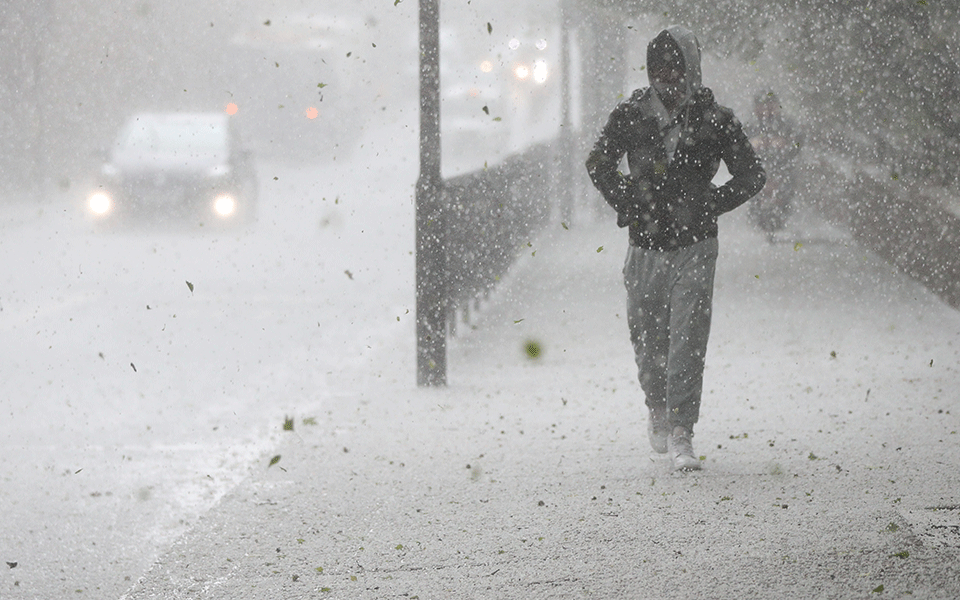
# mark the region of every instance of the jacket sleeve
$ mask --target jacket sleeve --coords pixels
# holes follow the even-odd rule
[[[614,109],[586,161],[586,168],[595,187],[600,191],[606,202],[616,210],[619,217],[618,221],[621,226],[636,218],[639,212],[636,199],[638,188],[637,182],[631,177],[622,173],[618,169],[621,162],[628,149],[629,139],[630,112],[628,103],[622,103]]]
[[[727,109],[719,109],[721,156],[732,178],[711,192],[710,208],[717,216],[737,208],[759,192],[765,184],[766,176],[760,160],[744,132],[740,121]]]

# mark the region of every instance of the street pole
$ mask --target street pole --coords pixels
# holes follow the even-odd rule
[[[573,126],[571,116],[571,96],[572,92],[570,54],[570,32],[572,24],[572,0],[560,0],[561,24],[561,46],[560,50],[561,72],[561,116],[560,153],[559,201],[561,218],[563,222],[572,225],[574,217],[574,188],[573,139]]]
[[[446,384],[446,359],[445,262],[444,247],[445,231],[442,201],[443,185],[441,175],[439,41],[439,0],[419,0],[420,91],[420,171],[416,189],[415,209],[416,213],[416,325],[417,347],[417,385],[422,386],[441,386]]]

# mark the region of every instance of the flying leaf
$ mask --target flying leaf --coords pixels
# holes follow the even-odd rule
[[[489,21],[487,24],[487,28],[488,34],[492,34],[492,25]]]
[[[524,349],[528,358],[533,359],[539,358],[542,352],[542,348],[540,343],[535,340],[529,340],[525,342]]]
[[[281,460],[281,455],[275,455],[275,456],[271,458],[269,463],[267,468],[271,467],[276,464]]]
[[[490,113],[488,106],[487,107],[486,105],[482,107],[482,109],[485,114],[489,115]]]
[[[285,417],[283,428],[284,431],[294,431],[294,419],[291,417]]]
[[[137,373],[137,369],[134,363],[131,362],[130,365],[135,373],[136,371]]]
[[[186,284],[191,293],[194,291],[194,284],[188,281],[186,281]]]
[[[604,248],[603,246],[599,246],[596,251],[598,253],[602,252]]]

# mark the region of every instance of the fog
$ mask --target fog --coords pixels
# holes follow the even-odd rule
[[[0,51],[6,59],[0,80],[0,320],[4,343],[0,362],[0,499],[6,516],[0,526],[0,550],[10,565],[0,596],[16,589],[39,599],[81,589],[96,597],[120,597],[168,545],[252,471],[282,436],[287,416],[323,419],[325,408],[370,379],[389,378],[394,386],[413,387],[416,373],[396,374],[415,352],[414,186],[418,175],[418,33],[416,0],[165,2],[23,0],[0,6]],[[630,90],[647,84],[643,61],[646,42],[665,24],[690,13],[650,16],[637,1],[629,13],[598,3],[445,1],[441,2],[441,137],[445,178],[488,169],[537,144],[556,142],[569,126],[571,154],[559,157],[574,199],[563,226],[615,219],[587,181],[583,161],[607,114]],[[704,29],[704,83],[748,122],[755,91],[772,87],[782,92],[784,110],[805,124],[815,144],[804,150],[805,206],[846,243],[861,243],[951,303],[958,283],[946,260],[919,267],[893,252],[845,196],[856,177],[875,177],[882,194],[917,200],[938,215],[959,215],[954,147],[957,131],[911,118],[886,145],[878,143],[889,124],[851,133],[849,114],[831,113],[812,100],[824,95],[794,58],[800,43],[755,47],[741,28],[725,37],[707,26],[708,15],[688,25]],[[143,112],[227,112],[255,166],[258,195],[251,218],[239,223],[159,210],[109,223],[90,212],[89,195],[99,188],[120,128],[132,114]],[[796,33],[769,15],[754,13],[755,31]],[[851,278],[866,288],[878,270],[873,262]],[[560,77],[563,55],[570,61],[569,82]],[[559,207],[553,205],[547,223],[559,223]],[[940,32],[952,48],[957,32]],[[531,69],[520,77],[514,69],[521,61]],[[564,55],[563,27],[571,33]]]

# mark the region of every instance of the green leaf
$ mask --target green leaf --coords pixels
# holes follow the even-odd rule
[[[525,342],[524,349],[527,357],[531,359],[535,359],[539,358],[542,352],[542,348],[540,343],[535,340],[529,340]]]
[[[602,252],[604,248],[603,246],[599,246],[596,251],[597,253],[601,253]]]
[[[487,24],[487,28],[488,34],[492,34],[492,25],[489,21]]]
[[[188,281],[186,281],[186,284],[191,293],[194,292],[194,284]]]
[[[294,419],[291,417],[285,417],[283,428],[284,431],[294,431]]]
[[[276,455],[270,459],[268,466],[268,468],[271,467],[276,464],[281,460],[281,455]]]

